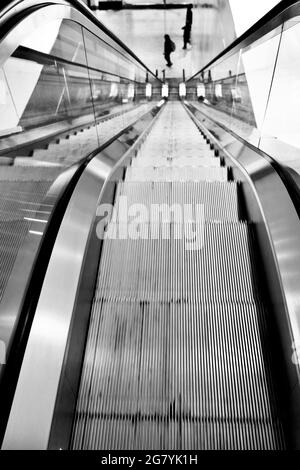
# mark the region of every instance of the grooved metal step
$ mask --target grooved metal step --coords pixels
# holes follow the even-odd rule
[[[245,304],[207,303],[121,302],[98,300],[93,305],[92,322],[86,355],[87,361],[83,379],[89,386],[82,391],[78,404],[74,440],[74,448],[105,449],[270,449],[282,446],[281,437],[281,426],[275,415],[273,398],[268,389],[268,379],[264,364],[260,335],[265,313],[262,307],[251,304]]]
[[[144,239],[105,239],[99,275],[98,288],[99,296],[107,299],[153,301],[157,300],[172,301],[183,301],[188,300],[245,302],[254,300],[255,294],[253,287],[249,243],[249,226],[244,223],[207,223],[198,229],[199,235],[199,249],[188,249],[190,245],[194,248],[194,244],[189,241],[189,232],[186,238],[175,240],[176,224],[166,224],[166,235],[170,238],[165,240],[163,228],[153,234],[153,239],[147,231],[148,227],[139,227]],[[113,234],[118,230],[112,230]],[[108,237],[112,235],[109,231]]]
[[[174,204],[178,204],[182,207],[184,213],[184,205],[195,207],[197,204],[203,206],[204,214],[204,220],[211,221],[239,221],[239,212],[237,193],[239,185],[235,182],[204,182],[155,182],[155,184],[150,182],[123,182],[119,183],[117,188],[114,215],[118,219],[124,215],[123,206],[126,202],[128,207],[134,204],[142,203],[150,214],[156,210],[156,205],[166,204],[170,209]]]
[[[220,167],[220,159],[215,157],[216,156],[210,157],[192,157],[194,156],[186,157],[177,157],[175,162],[174,159],[158,157],[145,158],[145,156],[142,158],[133,158],[131,164],[131,168],[142,168],[151,166],[155,168],[160,167],[174,167],[178,168],[187,167]]]
[[[163,167],[127,168],[125,181],[153,181],[157,182],[162,181],[168,182],[195,181],[227,181],[227,168],[223,167],[192,167],[194,166],[176,167]]]

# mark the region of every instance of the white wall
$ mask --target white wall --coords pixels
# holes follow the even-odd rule
[[[230,5],[233,17],[236,30],[237,36],[239,36],[252,26],[256,22],[269,11],[277,4],[280,3],[280,0],[253,0],[249,1],[245,0],[229,0]]]

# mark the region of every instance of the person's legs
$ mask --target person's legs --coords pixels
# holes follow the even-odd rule
[[[187,43],[191,44],[191,30],[190,28],[187,32]]]
[[[170,60],[170,54],[165,54],[165,58],[167,62],[167,66],[171,66],[172,64],[172,62]]]

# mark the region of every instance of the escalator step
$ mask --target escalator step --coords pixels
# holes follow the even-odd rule
[[[135,181],[144,182],[142,181],[169,182],[202,181],[227,181],[227,168],[223,167],[214,168],[204,167],[195,167],[191,166],[185,167],[173,167],[170,168],[166,167],[152,168],[154,167],[136,168],[128,168],[126,174],[125,181]]]

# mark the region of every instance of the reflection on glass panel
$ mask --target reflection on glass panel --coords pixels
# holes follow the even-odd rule
[[[111,109],[121,103],[120,88],[120,80],[116,77],[110,76],[101,72],[90,70],[89,74],[92,90],[92,95],[94,106],[95,113],[96,117],[100,117],[108,114]]]
[[[203,71],[195,78],[199,81],[197,87],[198,106],[204,112],[208,112],[211,117],[225,125],[254,145],[259,145],[262,125],[264,121],[273,74],[280,41],[281,28],[279,27],[252,45],[224,59],[220,59],[208,69]]]
[[[253,144],[257,144],[259,136],[257,130],[257,125],[254,112],[252,98],[249,89],[248,75],[246,71],[242,53],[240,53],[239,58],[238,69],[235,77],[231,78],[229,99],[232,101],[231,127],[234,131]]]
[[[86,61],[82,33],[80,25],[70,20],[55,20],[45,24],[38,24],[31,34],[30,34],[21,42],[20,46],[26,47],[43,53],[50,54],[56,57],[81,64],[86,65]]]
[[[54,60],[50,58],[45,59],[39,55],[35,61],[35,55],[26,51],[27,58],[19,58],[24,51],[19,48],[15,53],[4,65],[4,69],[9,87],[13,94],[15,104],[20,118],[17,124],[25,131],[37,128],[42,132],[41,126],[47,126],[58,123],[67,127],[76,123],[76,119],[94,125],[94,115],[90,84],[87,69],[82,66]],[[70,140],[66,140],[65,145],[57,145],[52,149],[38,149],[34,150],[31,161],[35,161],[70,164],[77,161],[98,146],[96,129],[94,127],[90,132],[88,141],[89,145],[79,146],[74,150]],[[20,77],[22,77],[22,88],[20,84]]]
[[[300,142],[300,136],[299,132],[300,124],[300,117],[299,113],[300,105],[300,57],[299,53],[300,45],[300,17],[286,24],[283,32],[273,81],[267,110],[262,132],[260,147],[281,162],[291,167],[300,173],[300,160],[299,156]]]
[[[122,103],[120,79],[119,74],[119,53],[113,49],[101,39],[85,29],[83,29],[83,34],[85,43],[87,62],[90,69],[90,76],[94,99],[95,112],[97,116],[108,114],[112,109],[117,113],[122,113]],[[98,124],[97,127],[99,142],[103,142],[107,135],[107,124],[104,125]]]
[[[122,74],[119,74],[119,58],[118,60],[119,53],[110,47],[110,46],[90,32],[85,29],[83,30],[88,66],[97,70],[104,71],[107,73],[113,74],[117,76]]]
[[[1,339],[8,351],[14,324],[11,320],[12,329],[3,336],[2,309],[9,291],[7,287],[17,280],[19,292],[24,293],[30,271],[58,195],[53,192],[53,183],[65,169],[79,162],[126,127],[131,125],[153,107],[152,103],[146,102],[145,90],[146,74],[137,63],[119,52],[120,46],[112,47],[85,30],[79,25],[69,20],[60,20],[37,26],[24,40],[0,69],[0,233],[1,237],[0,258],[0,325]],[[27,268],[19,277],[19,262]],[[138,92],[138,84],[143,91],[142,97]]]
[[[3,66],[20,121],[20,125],[27,129],[65,119],[73,119],[80,116],[92,115],[93,111],[90,85],[86,65],[85,52],[83,48],[83,38],[81,29],[79,25],[68,20],[50,23],[52,34],[51,41],[38,40],[37,34],[43,36],[41,28],[26,39]],[[46,51],[50,52],[51,56],[45,55]],[[22,77],[22,86],[20,86],[20,77]],[[29,46],[37,46],[34,50]],[[50,29],[46,24],[45,29]],[[68,62],[74,62],[73,66]]]
[[[59,64],[58,69],[63,86],[60,99],[60,103],[58,103],[58,112],[59,110],[61,101],[62,99],[62,107],[66,106],[66,111],[69,118],[74,118],[85,115],[89,115],[92,123],[93,119],[93,102],[88,72],[86,68],[69,64]]]
[[[35,61],[27,60],[17,57],[20,51],[16,51],[16,57],[10,57],[3,67],[6,75],[8,84],[14,98],[15,106],[16,106],[19,118],[18,125],[22,126],[24,130],[49,123],[55,119],[57,114],[57,107],[63,87],[62,79],[59,75],[57,65],[53,62],[44,65]],[[20,76],[22,80],[22,86],[20,86]]]
[[[215,64],[212,68],[207,70],[199,75],[195,84],[196,90],[195,94],[204,112],[207,112],[219,121],[230,127],[232,122],[232,116],[237,115],[240,119],[241,109],[240,90],[238,89],[237,82],[238,79],[237,72],[239,64],[239,55],[235,54],[225,60],[221,60]]]
[[[83,39],[82,30],[81,26],[69,20],[63,20],[56,40],[50,53],[55,56],[59,57],[72,62],[86,66],[86,58]]]
[[[248,109],[248,117],[247,122],[253,126],[253,132],[250,139],[253,144],[258,145],[261,130],[266,110],[271,83],[277,56],[280,39],[280,29],[273,32],[258,43],[255,43],[247,49],[242,51],[242,60],[247,82],[248,98],[246,106]]]
[[[100,38],[95,37],[95,35],[84,29],[83,32],[86,49],[87,63],[89,67],[89,73],[91,84],[94,107],[96,116],[101,116],[113,112],[116,114],[116,120],[109,122],[108,121],[100,123],[96,126],[100,143],[109,136],[112,136],[116,129],[116,123],[123,128],[127,127],[130,122],[129,119],[130,111],[136,104],[136,99],[145,99],[145,93],[142,98],[137,92],[136,77],[141,75],[137,66],[117,50],[113,49]],[[143,85],[145,84],[146,74],[147,73],[143,72],[144,81]]]
[[[115,75],[134,81],[141,82],[146,80],[146,72],[142,67],[125,57],[124,54],[117,49],[113,48],[102,39],[97,37],[89,31],[84,30],[84,37],[88,63],[89,67],[103,71]]]

